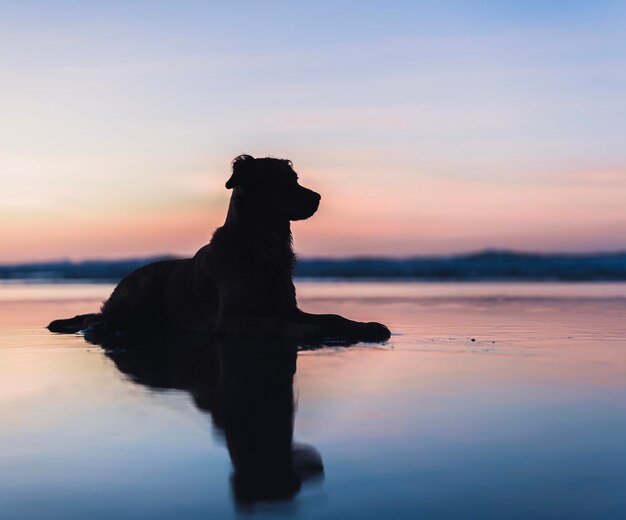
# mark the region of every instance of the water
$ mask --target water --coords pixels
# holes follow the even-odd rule
[[[300,306],[311,312],[337,312],[356,319],[385,321],[395,333],[387,344],[299,352],[259,353],[259,344],[218,344],[196,339],[168,338],[146,354],[124,352],[108,353],[76,336],[52,335],[42,328],[50,319],[94,310],[112,287],[100,285],[0,285],[0,515],[1,519],[136,518],[229,518],[249,515],[260,518],[446,518],[626,519],[626,284],[509,284],[327,283],[301,282],[298,287]]]

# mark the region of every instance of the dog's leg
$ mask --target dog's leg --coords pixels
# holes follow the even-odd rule
[[[385,325],[374,322],[359,322],[348,319],[338,315],[328,314],[323,314],[317,315],[304,312],[298,309],[292,318],[294,322],[302,324],[320,326],[324,331],[325,339],[331,339],[353,341],[371,341],[376,342],[388,340],[390,336],[390,331]]]
[[[78,332],[88,327],[90,322],[102,315],[99,313],[93,313],[91,314],[78,315],[72,318],[64,319],[58,319],[51,322],[47,327],[49,331],[59,333],[69,334]]]
[[[218,319],[215,332],[219,335],[228,336],[259,337],[276,338],[298,340],[316,342],[320,342],[324,337],[324,329],[316,324],[296,323],[276,318],[259,317],[247,315],[230,315]]]

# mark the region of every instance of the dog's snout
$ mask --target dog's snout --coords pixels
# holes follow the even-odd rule
[[[313,215],[318,209],[321,199],[321,195],[313,190],[300,186],[298,196],[294,200],[293,212],[290,212],[291,214],[290,220],[301,220],[306,219]]]
[[[318,193],[312,190],[308,189],[305,188],[308,196],[312,199],[319,203],[321,199],[321,195]]]
[[[311,192],[313,196],[312,198],[313,204],[314,204],[316,209],[318,208],[321,200],[321,196],[319,193],[315,192]]]

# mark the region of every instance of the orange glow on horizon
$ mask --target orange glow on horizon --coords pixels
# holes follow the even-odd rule
[[[618,231],[626,226],[623,201],[626,175],[598,175],[599,183],[541,185],[532,182],[509,185],[502,183],[441,179],[418,175],[383,190],[365,183],[353,190],[348,177],[329,179],[324,172],[304,171],[301,175],[303,184],[321,190],[323,198],[319,213],[307,221],[292,224],[296,252],[302,256],[335,256],[368,255],[401,256],[421,254],[458,253],[492,247],[545,251],[609,249],[626,248]],[[229,192],[219,186],[223,193],[216,201],[196,202],[187,208],[175,205],[113,208],[110,215],[101,207],[60,214],[55,219],[45,215],[29,214],[0,230],[0,262],[12,262],[66,258],[131,257],[164,254],[191,255],[209,240],[214,229],[223,224],[228,205]]]

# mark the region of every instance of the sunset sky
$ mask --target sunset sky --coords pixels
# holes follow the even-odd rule
[[[0,262],[69,258],[130,257],[164,253],[193,254],[223,222],[229,194],[225,187],[231,159],[240,153],[291,158],[303,184],[323,193],[321,209],[311,220],[294,225],[296,251],[302,256],[405,255],[468,252],[489,247],[551,252],[626,250],[626,3],[609,1],[287,2],[102,1],[0,2]]]

